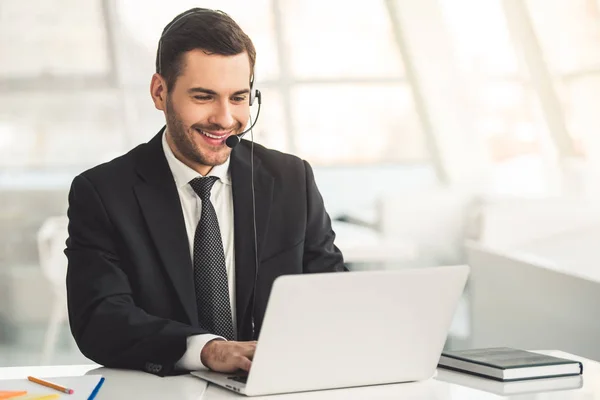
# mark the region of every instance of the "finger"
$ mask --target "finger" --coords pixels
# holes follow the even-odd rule
[[[250,370],[252,363],[250,359],[246,357],[242,356],[238,356],[237,358],[236,356],[236,364],[237,368],[241,369],[247,372]]]
[[[240,350],[241,355],[251,359],[254,355],[256,348],[256,346],[254,345],[245,345],[247,346],[243,346]]]

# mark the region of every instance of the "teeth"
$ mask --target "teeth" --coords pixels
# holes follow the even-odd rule
[[[219,136],[211,134],[207,132],[200,130],[199,130],[201,133],[210,138],[217,139],[222,139],[227,134]]]

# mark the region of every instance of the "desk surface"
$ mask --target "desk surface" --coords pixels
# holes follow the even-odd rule
[[[308,399],[342,399],[346,400],[361,399],[396,399],[400,398],[446,400],[519,398],[523,399],[600,400],[600,363],[558,351],[539,351],[542,353],[579,360],[584,363],[584,373],[580,388],[568,390],[540,392],[523,396],[530,388],[524,390],[512,397],[508,396],[504,397],[494,393],[480,390],[483,384],[494,383],[489,389],[497,392],[501,384],[478,378],[443,370],[438,370],[436,376],[426,381],[346,389],[342,389],[260,397],[253,398],[274,400],[283,399],[299,400]],[[2,387],[1,380],[24,378],[29,375],[42,377],[73,376],[89,374],[103,374],[107,379],[96,400],[112,400],[142,398],[148,400],[177,399],[181,400],[220,399],[243,399],[244,397],[212,385],[208,385],[203,381],[190,375],[162,378],[142,372],[109,369],[93,365],[76,365],[72,366],[18,367],[0,368],[0,391]],[[67,394],[60,397],[67,400]]]

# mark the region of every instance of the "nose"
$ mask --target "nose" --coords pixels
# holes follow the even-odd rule
[[[231,112],[231,108],[229,102],[225,100],[226,101],[220,101],[215,103],[214,108],[211,115],[209,119],[209,123],[219,126],[226,129],[233,126],[235,121]]]

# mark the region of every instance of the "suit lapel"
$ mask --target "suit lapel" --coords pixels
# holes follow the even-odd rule
[[[134,190],[151,236],[156,246],[157,250],[188,317],[191,324],[195,326],[198,322],[196,301],[193,283],[193,270],[185,224],[180,201],[176,186],[162,148],[162,137],[163,129],[146,146],[146,151],[142,153],[138,161],[137,170],[143,180],[135,186]]]
[[[243,322],[250,311],[248,308],[254,287],[256,269],[255,264],[254,230],[252,193],[251,154],[247,142],[243,141],[232,152],[230,166],[232,182],[234,213],[235,272],[236,278],[236,301],[238,336],[242,337]],[[258,257],[259,260],[267,230],[273,191],[273,178],[261,165],[260,161],[255,156],[254,163],[254,176]]]

